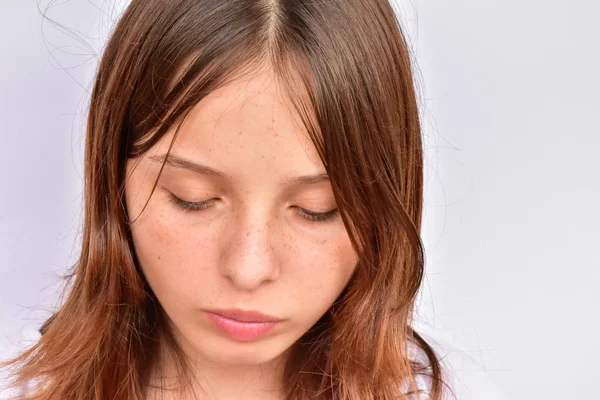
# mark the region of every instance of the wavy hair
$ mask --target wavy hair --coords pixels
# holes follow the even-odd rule
[[[264,65],[271,67],[302,120],[329,175],[339,210],[359,260],[350,282],[325,315],[294,344],[284,371],[286,399],[386,400],[411,398],[417,374],[428,374],[432,383],[427,399],[441,400],[443,382],[440,361],[432,348],[411,326],[415,299],[423,279],[424,251],[420,236],[423,188],[423,155],[420,120],[409,50],[395,12],[388,0],[133,0],[112,32],[97,71],[89,109],[85,152],[83,237],[80,255],[71,275],[67,294],[58,311],[43,325],[41,339],[6,365],[16,367],[15,384],[38,383],[27,399],[64,400],[144,399],[152,368],[163,337],[181,361],[181,371],[185,373],[185,359],[165,327],[164,313],[142,274],[133,245],[124,198],[125,164],[150,149],[172,126],[179,126],[195,104],[236,76]],[[410,359],[409,345],[413,343],[426,355],[427,361]],[[400,390],[404,381],[409,386],[409,394]]]

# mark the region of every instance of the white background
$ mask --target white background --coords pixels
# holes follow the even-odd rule
[[[600,106],[600,26],[597,22],[600,6],[593,1],[513,0],[404,1],[397,3],[416,61],[426,143],[427,169],[426,204],[423,237],[426,244],[428,272],[419,308],[418,324],[451,358],[469,359],[476,364],[454,364],[470,377],[483,372],[510,399],[600,399],[597,388],[599,346],[600,264],[597,247],[600,218],[600,170],[598,117]],[[81,206],[82,151],[87,93],[106,35],[121,8],[113,1],[61,0],[46,15],[82,36],[85,43],[61,32],[57,26],[42,21],[34,0],[0,0],[0,356],[20,333],[34,330],[58,300],[59,276],[76,260]]]

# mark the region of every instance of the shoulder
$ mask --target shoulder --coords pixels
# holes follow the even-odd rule
[[[447,343],[432,340],[427,337],[427,343],[429,343],[438,357],[440,364],[442,384],[442,393],[441,400],[507,400],[506,396],[492,378],[484,365],[473,358],[467,352],[459,350]],[[417,343],[409,342],[408,349],[410,359],[425,367],[415,376],[415,380],[419,394],[411,395],[410,400],[431,400],[433,381],[431,374],[431,363],[425,352]]]
[[[0,362],[4,362],[18,355],[29,347],[37,342],[42,335],[36,329],[24,329],[15,337],[3,337],[0,346]],[[16,387],[12,386],[11,379],[12,377],[10,368],[0,369],[0,400],[13,400],[22,396],[26,395],[28,391],[28,387]]]
[[[477,361],[466,352],[458,350],[448,343],[427,339],[439,358],[442,377],[442,400],[477,400],[481,399],[492,400],[508,400],[502,391],[493,380],[483,363]],[[413,398],[417,400],[430,400],[432,384],[431,369],[429,368],[415,377],[418,389],[424,391],[424,396]],[[409,355],[422,364],[429,365],[429,361],[424,351],[416,344],[410,344],[409,349]]]
[[[422,366],[424,368],[414,375],[417,393],[411,393],[408,383],[403,386],[403,393],[410,393],[408,397],[412,400],[429,400],[432,392],[433,383],[431,363],[426,353],[423,348],[413,341],[408,341],[407,348],[409,358],[412,362]]]
[[[494,381],[490,373],[482,362],[477,361],[466,352],[457,350],[448,350],[444,355],[445,363],[449,373],[454,394],[453,399],[462,400],[477,400],[485,398],[487,400],[506,400],[508,399],[501,389]]]

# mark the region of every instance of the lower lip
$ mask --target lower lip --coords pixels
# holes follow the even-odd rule
[[[245,322],[227,318],[218,314],[207,312],[208,318],[216,328],[225,333],[234,340],[246,342],[256,340],[266,335],[275,328],[278,322]]]

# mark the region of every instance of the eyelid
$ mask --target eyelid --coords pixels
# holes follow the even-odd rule
[[[199,202],[189,202],[182,199],[170,192],[169,193],[170,201],[178,207],[184,210],[189,211],[198,211],[203,210],[209,207],[211,203],[217,200],[214,198],[209,199]]]
[[[300,207],[295,207],[301,211],[299,214],[304,218],[310,221],[315,222],[326,222],[335,219],[339,213],[338,207],[326,212],[316,212]]]
[[[299,210],[298,214],[303,218],[311,222],[327,222],[336,218],[339,214],[338,207],[325,212],[318,212],[297,206],[292,207]],[[219,199],[212,198],[199,202],[190,202],[182,199],[170,192],[169,191],[170,202],[174,204],[179,208],[185,211],[201,211],[209,208],[211,204]]]

